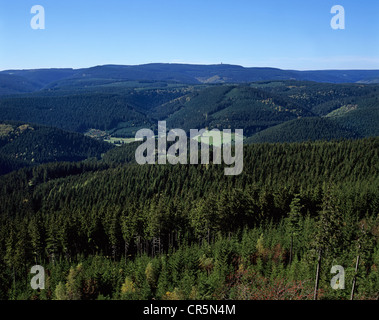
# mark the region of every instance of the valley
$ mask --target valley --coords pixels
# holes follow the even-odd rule
[[[323,300],[349,300],[353,291],[355,300],[377,300],[379,291],[379,96],[378,71],[289,71],[270,68],[246,68],[228,65],[201,66],[197,65],[152,64],[137,66],[109,65],[77,70],[69,69],[14,70],[0,72],[0,299],[13,300],[311,300],[316,296]],[[239,146],[243,152],[243,170],[232,176],[225,175],[228,163],[186,161],[176,164],[174,155],[165,153],[176,141],[166,141],[161,149],[155,144],[172,129],[190,137],[190,129],[229,131],[206,142],[212,155],[221,148],[235,154]],[[140,128],[150,130],[153,156],[160,151],[165,157],[150,165],[138,165],[135,153],[144,141],[134,141]],[[46,272],[46,289],[36,290],[29,286],[32,275],[29,268],[40,264]],[[336,290],[330,286],[331,267],[343,266],[347,290]],[[227,140],[244,142],[241,146],[223,145]],[[166,128],[159,133],[163,120]],[[243,129],[243,136],[234,133]],[[191,142],[201,138],[197,134]]]

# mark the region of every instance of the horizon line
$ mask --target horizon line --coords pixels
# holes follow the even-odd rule
[[[312,69],[289,69],[277,67],[269,66],[245,66],[237,64],[225,63],[196,63],[174,62],[148,62],[150,63],[132,64],[114,64],[114,63],[94,65],[87,67],[49,67],[27,68],[13,68],[1,69],[0,72],[11,71],[22,71],[45,70],[73,70],[73,71],[85,69],[89,69],[99,67],[113,66],[124,67],[137,67],[151,65],[172,65],[205,66],[222,66],[220,65],[239,67],[246,69],[275,69],[285,71],[311,72],[314,71],[379,71],[379,68],[375,69],[359,68],[344,68]]]

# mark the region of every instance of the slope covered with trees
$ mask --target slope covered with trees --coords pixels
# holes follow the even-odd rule
[[[152,63],[149,64],[133,66],[129,65],[108,65],[79,69],[45,69],[23,70],[8,70],[0,72],[2,74],[20,77],[32,82],[38,83],[41,87],[56,88],[68,85],[67,83],[79,85],[83,79],[89,82],[95,82],[99,80],[116,81],[124,80],[131,81],[141,80],[154,81],[168,81],[180,83],[194,84],[207,83],[242,83],[259,81],[288,80],[292,79],[333,83],[378,83],[379,75],[379,70],[338,70],[306,71],[284,70],[273,68],[246,68],[241,66],[224,64],[212,65],[200,65]]]
[[[347,129],[337,122],[326,118],[315,118],[311,117],[309,118],[303,118],[290,121],[269,128],[265,130],[261,131],[247,139],[245,143],[260,143],[264,142],[268,143],[281,142],[295,142],[308,141],[323,140],[346,139],[355,139],[360,136],[352,130]]]
[[[0,73],[0,299],[51,299],[66,300],[89,299],[349,299],[379,299],[379,85],[374,85],[379,77],[377,71],[349,71],[297,72],[269,68],[251,69],[228,65],[198,66],[153,64],[141,66],[101,66],[87,69],[17,70]],[[224,176],[224,165],[136,165],[135,151],[140,142],[116,147],[98,140],[107,137],[133,137],[140,128],[157,129],[157,121],[166,120],[168,129],[244,129],[244,171],[239,176]],[[37,264],[46,268],[46,289],[34,291],[30,286],[30,268]],[[335,290],[330,286],[331,268],[334,264],[345,267],[346,290]]]
[[[46,164],[32,169],[28,168],[0,177],[0,234],[1,284],[0,293],[2,298],[61,299],[149,299],[257,299],[261,298],[296,299],[312,299],[315,280],[315,271],[320,251],[322,258],[319,279],[318,298],[333,299],[348,299],[357,256],[360,256],[355,295],[356,299],[376,299],[379,291],[378,255],[379,167],[379,139],[374,138],[353,141],[282,144],[259,144],[245,147],[244,172],[239,176],[224,176],[222,165],[139,166],[130,162],[122,164],[117,156],[117,152],[128,154],[129,150],[119,149],[111,150],[112,155],[102,161],[76,163]],[[47,290],[36,292],[26,286],[30,265],[43,264],[48,271]],[[335,291],[330,286],[330,268],[337,263],[346,267],[348,291]]]
[[[109,144],[86,137],[78,133],[69,132],[54,128],[31,124],[20,122],[2,122],[0,125],[0,174],[4,174],[25,166],[34,166],[42,163],[68,161],[78,161],[90,158],[100,158],[102,154],[113,148]]]
[[[149,81],[119,81],[101,80],[95,85],[91,85],[82,79],[79,85],[59,90],[48,89],[30,94],[7,96],[0,98],[0,120],[13,120],[37,123],[83,133],[91,129],[102,130],[113,136],[122,137],[134,137],[136,132],[142,128],[156,129],[157,122],[165,120],[169,128],[196,129],[207,128],[230,129],[243,129],[245,136],[249,137],[270,128],[269,132],[278,131],[277,125],[288,124],[278,127],[286,129],[298,126],[304,128],[305,124],[309,124],[309,133],[306,139],[315,140],[322,138],[326,131],[326,138],[367,137],[379,135],[377,123],[379,115],[379,94],[378,85],[348,84],[332,84],[292,81],[279,81],[244,84],[191,85]],[[321,120],[290,122],[300,118],[316,118]],[[299,135],[295,138],[286,141],[298,141]],[[269,141],[278,142],[283,140],[278,139]],[[327,118],[331,121],[321,119]]]
[[[6,74],[0,73],[0,96],[5,95],[15,94],[28,92],[32,92],[38,89],[39,89],[39,87],[37,83],[33,82],[22,77]]]

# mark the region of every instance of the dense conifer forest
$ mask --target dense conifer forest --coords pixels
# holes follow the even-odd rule
[[[379,299],[379,138],[366,139],[249,145],[244,147],[244,170],[240,176],[224,176],[223,165],[171,165],[139,166],[134,161],[135,144],[111,149],[100,159],[93,158],[79,162],[56,162],[23,168],[0,177],[0,299],[7,299],[194,299],[313,299],[317,275],[317,299],[350,299],[354,280],[354,299]],[[37,263],[46,268],[46,289],[35,291],[30,286],[30,268]],[[331,269],[335,264],[345,267],[346,290],[335,290],[330,287]]]
[[[100,159],[101,155],[112,149],[111,145],[102,141],[98,141],[74,132],[68,132],[55,128],[21,122],[8,121],[0,122],[0,175],[8,173],[23,167],[34,166],[44,163],[68,161],[78,161],[90,158]]]
[[[344,84],[320,83],[305,81],[270,81],[247,83],[190,84],[164,81],[131,81],[107,78],[102,80],[96,79],[89,80],[77,79],[69,84],[58,82],[53,88],[49,87],[30,93],[0,95],[0,121],[12,120],[27,123],[34,123],[80,133],[93,129],[101,130],[115,137],[133,138],[138,130],[142,128],[156,129],[158,121],[166,121],[169,129],[180,128],[185,130],[205,128],[222,130],[226,128],[243,129],[246,137],[251,138],[251,142],[290,142],[339,139],[348,137],[352,139],[379,136],[379,128],[377,124],[379,120],[379,84]]]
[[[63,317],[97,319],[102,316],[133,319],[181,318],[254,319],[262,315],[266,318],[305,317],[341,319],[342,312],[372,315],[366,307],[377,306],[379,295],[379,0],[307,1],[252,0],[246,1],[141,0],[135,1],[4,1],[0,5],[0,312],[17,318],[17,311],[32,316]]]
[[[379,299],[379,89],[376,71],[326,71],[302,72],[265,68],[245,68],[227,65],[201,66],[152,64],[140,66],[102,66],[85,69],[12,70],[0,72],[0,299],[61,300],[119,299],[192,300],[240,300]],[[141,142],[133,142],[136,132],[143,127],[157,131],[158,121],[166,121],[168,129],[244,129],[244,169],[240,176],[224,176],[224,165],[137,165],[134,152]],[[46,273],[45,289],[35,291],[30,284],[34,264],[44,266]],[[332,269],[341,265],[345,272],[345,290],[331,287]]]

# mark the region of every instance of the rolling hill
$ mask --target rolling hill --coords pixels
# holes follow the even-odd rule
[[[77,70],[69,69],[15,70],[0,72],[0,121],[12,121],[29,122],[75,132],[84,133],[91,129],[101,130],[114,137],[133,137],[140,128],[156,129],[157,122],[165,120],[169,128],[193,129],[197,128],[242,129],[249,142],[269,141],[273,142],[368,137],[379,135],[379,84],[375,84],[379,71],[289,71],[270,68],[247,68],[229,65],[211,65],[150,64],[138,66],[123,66],[109,65]]]
[[[66,130],[84,133],[90,129],[105,130],[108,134],[118,137],[134,137],[137,130],[144,128],[155,129],[158,121],[166,120],[169,128],[182,128],[186,130],[193,128],[243,129],[246,137],[251,136],[272,127],[301,118],[315,117],[333,119],[333,121],[310,121],[315,138],[323,137],[323,132],[316,133],[314,130],[322,131],[326,128],[315,123],[339,126],[345,132],[351,132],[351,136],[365,137],[378,135],[379,99],[379,85],[317,83],[301,81],[274,81],[272,82],[256,82],[248,84],[191,85],[171,86],[164,86],[160,83],[154,89],[149,85],[136,87],[112,87],[112,92],[100,90],[88,91],[75,90],[60,92],[45,92],[15,95],[0,98],[0,120],[8,120],[30,122],[51,126]],[[279,126],[272,130],[293,128],[298,125],[304,126],[305,122],[295,122],[288,127]],[[345,133],[340,137],[346,137]]]
[[[38,84],[32,81],[20,76],[3,73],[0,73],[0,96],[4,95],[8,95],[20,93],[31,92],[38,90],[40,87]]]
[[[23,86],[19,86],[16,90],[0,90],[0,95],[22,92],[34,92],[42,89],[53,90],[59,90],[86,86],[93,87],[128,81],[160,81],[176,83],[193,84],[245,83],[251,82],[272,80],[294,80],[336,83],[379,83],[379,70],[332,70],[310,71],[283,70],[275,68],[260,68],[256,67],[246,68],[241,66],[224,64],[214,65],[198,65],[153,63],[149,64],[132,66],[122,65],[108,65],[77,69],[46,69],[24,70],[7,70],[0,72],[0,87],[7,86],[9,82],[25,82]]]
[[[112,66],[92,68],[87,70],[24,71],[0,74],[5,84],[0,101],[0,299],[23,300],[163,300],[222,300],[274,298],[311,299],[314,295],[314,279],[319,279],[320,300],[349,299],[351,290],[337,292],[330,284],[330,266],[336,262],[347,269],[346,284],[357,280],[356,299],[378,299],[379,285],[379,220],[379,84],[375,84],[375,72],[336,72],[302,73],[272,69],[254,70],[254,77],[234,66],[210,66],[208,71],[201,67],[148,65],[141,68]],[[245,129],[244,168],[240,175],[231,177],[224,174],[228,163],[161,165],[138,165],[135,160],[136,142],[116,147],[99,140],[130,142],[139,128],[155,129],[160,120],[165,120],[169,128]],[[46,266],[46,290],[30,290],[30,265]],[[309,81],[308,77],[317,78],[319,82]],[[350,81],[360,83],[329,83]]]
[[[4,174],[23,167],[32,166],[48,162],[79,161],[91,158],[100,158],[102,154],[113,148],[110,144],[86,137],[78,133],[68,132],[55,128],[20,122],[3,122],[0,123],[0,174]]]
[[[246,143],[250,144],[253,143],[288,143],[305,141],[328,140],[326,141],[344,139],[355,139],[359,138],[359,135],[353,131],[346,128],[334,121],[326,118],[310,117],[312,118],[302,118],[289,121],[283,123],[269,128],[255,134],[247,139]]]

